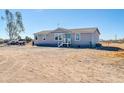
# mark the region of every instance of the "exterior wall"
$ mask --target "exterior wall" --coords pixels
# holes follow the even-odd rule
[[[97,31],[93,32],[95,33],[80,33],[80,40],[78,41],[75,40],[75,34],[77,33],[72,33],[72,47],[95,47],[96,44],[99,40],[99,35]]]
[[[92,40],[92,34],[88,33],[80,33],[80,40],[78,41],[75,40],[75,34],[77,33],[72,33],[72,46],[75,47],[90,47],[90,43]]]
[[[46,35],[46,39],[44,40],[39,36],[37,34],[33,36],[37,36],[37,40],[34,40],[34,44],[37,45],[41,45],[46,46],[50,45],[51,46],[57,46],[57,42],[58,43],[55,39],[54,41],[54,34],[52,33],[50,33]]]
[[[72,38],[71,43],[71,47],[91,47],[91,43],[93,48],[95,45],[99,40],[99,33],[98,35],[97,31],[93,33],[80,33],[80,40],[78,41],[75,40],[75,34],[77,33],[72,33],[71,36],[71,40]],[[57,46],[58,42],[57,40],[54,40],[54,33],[50,33],[46,35],[46,39],[44,40],[41,38],[42,37],[36,34],[35,36],[37,36],[37,40],[34,41],[35,46],[36,45],[47,46]]]
[[[92,33],[92,43],[94,47],[96,43],[99,42],[99,35],[96,30],[95,33]]]

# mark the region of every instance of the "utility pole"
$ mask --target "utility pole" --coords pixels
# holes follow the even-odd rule
[[[117,34],[115,34],[115,40],[117,40]]]

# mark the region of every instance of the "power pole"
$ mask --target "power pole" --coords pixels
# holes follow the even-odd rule
[[[115,34],[115,40],[117,40],[117,34]]]

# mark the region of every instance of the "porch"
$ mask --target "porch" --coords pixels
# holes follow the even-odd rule
[[[71,33],[57,33],[58,35],[57,34],[58,42],[57,40],[58,44],[58,47],[65,47],[63,46],[67,47],[70,47],[71,43],[72,45]]]

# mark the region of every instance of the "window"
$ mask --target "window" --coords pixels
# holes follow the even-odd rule
[[[37,36],[38,39],[41,39],[42,37],[41,33],[40,35],[39,33]]]
[[[80,33],[76,33],[75,36],[75,40],[78,41],[80,40]]]
[[[35,40],[37,40],[37,36],[35,36]]]
[[[43,35],[42,38],[44,40],[46,40],[46,35]]]
[[[59,38],[57,39],[61,41],[62,39],[62,34],[59,34],[58,36]]]
[[[58,34],[54,34],[54,39],[57,40],[58,40]]]
[[[54,40],[59,40],[60,42],[63,38],[63,34],[59,33],[55,33],[54,36]]]

